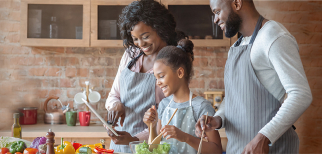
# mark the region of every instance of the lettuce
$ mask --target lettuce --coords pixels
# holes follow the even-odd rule
[[[136,154],[168,154],[168,153],[170,149],[170,144],[166,143],[165,143],[158,145],[158,147],[152,150],[154,151],[150,152],[149,150],[149,146],[144,140],[144,142],[137,145],[135,145],[135,148]]]

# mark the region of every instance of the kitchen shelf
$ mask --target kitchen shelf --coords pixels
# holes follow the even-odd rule
[[[22,0],[21,5],[21,39],[20,41],[21,45],[30,46],[55,46],[59,47],[63,46],[68,47],[89,47],[90,15],[90,0],[70,0],[66,1],[62,0]],[[56,30],[55,26],[53,22],[58,26],[58,30]]]

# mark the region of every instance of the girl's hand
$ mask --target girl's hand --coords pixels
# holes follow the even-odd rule
[[[160,131],[160,133],[162,133],[164,138],[166,137],[167,140],[171,138],[177,139],[178,141],[182,142],[186,142],[186,133],[185,133],[176,127],[172,125],[165,125]]]
[[[149,127],[150,127],[150,123],[152,123],[152,126],[155,127],[157,123],[158,118],[158,114],[155,106],[153,105],[151,108],[146,111],[144,116],[143,118],[143,122]]]

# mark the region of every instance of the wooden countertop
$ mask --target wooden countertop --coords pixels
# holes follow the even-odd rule
[[[44,124],[40,123],[42,124],[30,125],[21,125],[22,129],[22,136],[25,138],[34,138],[42,136],[45,136],[47,132],[48,132],[50,128],[55,133],[55,137],[61,137],[70,138],[68,137],[75,138],[109,138],[106,132],[106,129],[101,125],[103,124],[90,124],[90,126],[80,126],[78,122],[75,126],[67,126],[66,124],[56,125]],[[0,136],[11,136],[11,130],[12,129],[8,128],[6,129],[0,130]],[[221,137],[222,138],[226,138],[225,130],[223,129],[222,129],[218,131]]]

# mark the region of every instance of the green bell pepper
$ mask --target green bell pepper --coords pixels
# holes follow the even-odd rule
[[[21,152],[22,153],[26,147],[25,148],[25,143],[22,141],[18,141],[14,142],[10,147],[10,151],[9,149],[10,153],[12,153],[13,154],[17,152]]]

